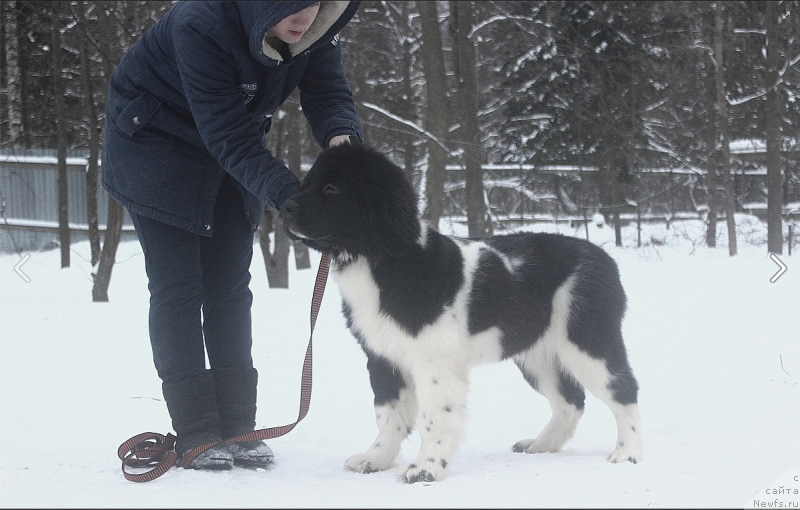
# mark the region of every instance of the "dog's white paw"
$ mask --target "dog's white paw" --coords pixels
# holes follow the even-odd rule
[[[398,480],[402,482],[411,484],[419,482],[433,482],[442,480],[444,478],[447,462],[443,461],[436,463],[434,461],[424,462],[425,466],[421,466],[417,464],[410,464],[400,475]]]
[[[534,439],[527,439],[525,440],[521,440],[514,444],[511,451],[519,453],[550,453],[559,451],[561,449],[553,445],[548,445]]]
[[[385,470],[392,467],[392,463],[384,461],[375,457],[368,455],[365,453],[361,453],[352,456],[345,461],[345,468],[354,472],[367,474]]]
[[[608,457],[608,461],[614,463],[620,463],[628,461],[634,464],[642,461],[643,459],[642,449],[636,445],[623,445],[615,449]]]

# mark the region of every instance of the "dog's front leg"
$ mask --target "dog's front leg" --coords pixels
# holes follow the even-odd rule
[[[459,446],[463,435],[467,416],[466,401],[468,390],[468,370],[463,362],[438,362],[432,359],[427,370],[415,375],[420,411],[419,427],[421,438],[421,446],[416,460],[402,472],[399,479],[405,483],[428,482],[442,480],[447,472],[447,468]]]
[[[417,410],[417,404],[413,383],[410,378],[403,377],[398,367],[364,349],[368,359],[367,366],[374,395],[375,414],[378,431],[378,436],[366,452],[351,456],[345,463],[346,468],[354,472],[369,473],[385,470],[393,467],[403,441],[414,428]]]

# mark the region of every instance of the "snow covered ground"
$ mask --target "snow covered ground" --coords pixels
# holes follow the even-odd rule
[[[510,362],[475,369],[472,374],[467,437],[446,481],[403,485],[396,480],[402,465],[388,472],[360,475],[344,470],[344,459],[369,447],[376,431],[364,356],[343,325],[336,286],[329,283],[314,338],[314,387],[309,416],[290,434],[271,441],[277,463],[267,471],[203,472],[174,468],[155,481],[137,485],[124,479],[116,452],[120,443],[143,431],[170,432],[171,426],[152,361],[147,333],[148,296],[142,255],[137,242],[122,243],[113,273],[109,303],[92,303],[87,243],[73,245],[72,267],[61,271],[58,251],[32,253],[22,268],[30,283],[13,272],[22,255],[0,255],[0,505],[4,507],[94,508],[285,507],[492,507],[679,507],[800,508],[800,266],[796,255],[780,257],[789,269],[775,284],[769,281],[778,269],[763,247],[764,226],[747,217],[738,219],[744,234],[737,257],[728,257],[724,238],[715,251],[702,246],[702,226],[693,222],[674,224],[672,228],[647,227],[642,248],[635,248],[635,231],[625,229],[626,249],[614,248],[611,229],[591,226],[590,240],[604,246],[618,261],[630,304],[623,328],[631,361],[639,381],[645,444],[644,463],[613,465],[604,460],[615,444],[616,430],[610,411],[591,395],[575,436],[560,453],[531,455],[511,453],[511,446],[520,439],[534,437],[550,417],[546,400],[532,390]],[[308,340],[308,316],[315,269],[290,273],[290,290],[269,289],[257,245],[253,265],[255,363],[260,373],[258,427],[288,424],[297,418],[302,360]],[[402,463],[413,461],[419,441],[415,433],[404,445]],[[458,228],[443,224],[443,230],[463,234]]]

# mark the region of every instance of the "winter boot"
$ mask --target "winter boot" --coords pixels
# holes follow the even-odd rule
[[[222,440],[221,434],[220,417],[217,408],[214,386],[214,379],[209,372],[201,376],[162,384],[162,389],[176,435],[176,449],[179,461],[192,449],[207,443]],[[192,460],[186,467],[192,469],[226,470],[233,468],[233,457],[224,443],[210,448]]]
[[[211,370],[215,383],[217,402],[221,423],[222,437],[226,439],[250,432],[255,429],[257,386],[258,375],[255,367],[231,367]],[[272,450],[262,441],[245,441],[247,442],[226,443],[236,465],[250,468],[266,467],[272,463],[274,456]]]

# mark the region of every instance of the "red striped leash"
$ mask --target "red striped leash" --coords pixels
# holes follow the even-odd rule
[[[210,448],[222,442],[241,442],[272,439],[288,434],[307,414],[310,406],[312,383],[312,347],[313,333],[321,304],[328,275],[330,261],[328,255],[322,254],[312,297],[310,320],[310,328],[311,332],[302,370],[300,406],[298,418],[294,423],[281,426],[256,430],[222,441],[207,443],[190,450],[177,463],[177,467],[185,467],[195,458]],[[176,436],[170,433],[165,436],[155,432],[146,432],[135,436],[122,443],[118,449],[118,455],[122,463],[123,476],[128,480],[134,482],[146,482],[158,478],[176,464],[177,456],[175,445]],[[125,468],[142,469],[150,469],[140,473],[131,473]]]

